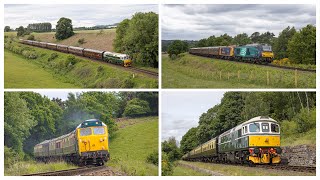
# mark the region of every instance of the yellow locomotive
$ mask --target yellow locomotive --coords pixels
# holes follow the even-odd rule
[[[48,162],[56,160],[64,160],[67,162],[73,163],[81,166],[89,164],[104,165],[104,163],[108,161],[110,157],[109,151],[109,147],[108,130],[107,126],[101,121],[96,119],[91,119],[85,121],[78,126],[75,130],[68,134],[49,140],[44,141],[34,146],[34,155],[35,159],[39,161]]]
[[[280,147],[280,127],[278,123],[273,119],[269,117],[260,116],[251,119],[227,131],[203,144],[200,145],[189,152],[182,157],[183,160],[199,161],[218,162],[244,163],[255,164],[277,164],[281,162],[281,158],[280,155],[282,151]]]

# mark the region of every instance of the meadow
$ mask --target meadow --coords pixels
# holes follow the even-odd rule
[[[133,75],[133,73],[120,67],[108,66],[110,65],[97,61],[93,61],[72,55],[46,49],[28,46],[16,42],[16,39],[12,38],[5,38],[5,46],[6,52],[9,51],[17,56],[7,55],[5,58],[6,63],[5,66],[5,88],[44,88],[55,87],[57,88],[67,86],[68,88],[70,83],[72,87],[90,88],[156,88],[158,85],[158,80],[141,74],[137,74]],[[49,74],[42,78],[49,78],[45,84],[32,84],[33,80],[24,78],[21,74],[28,74],[31,69],[25,68],[20,72],[15,71],[13,67],[18,68],[15,61],[8,61],[6,57],[12,57],[24,60],[30,64],[31,63],[35,65],[32,69],[45,71],[55,77],[62,80],[62,85],[52,86],[46,86],[52,79]],[[9,74],[17,74],[14,80],[9,78]],[[16,82],[25,82],[21,83],[16,84]]]
[[[178,59],[172,60],[166,55],[162,55],[162,87],[165,88],[316,88],[316,73],[304,72],[268,67],[251,64],[247,64],[227,61],[219,60],[191,55],[187,53],[179,55]]]
[[[111,160],[106,164],[112,167],[119,171],[124,172],[128,175],[148,175],[154,176],[158,175],[158,166],[150,163],[146,162],[147,157],[151,154],[158,151],[158,117],[149,117],[136,119],[132,125],[128,125],[123,128],[121,128],[116,132],[115,137],[112,138],[110,144],[110,154]]]

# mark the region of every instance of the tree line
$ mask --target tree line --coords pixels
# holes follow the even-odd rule
[[[237,35],[233,37],[227,34],[224,34],[216,37],[214,35],[207,38],[201,39],[196,43],[194,47],[222,46],[236,45],[240,46],[253,43],[268,44],[272,46],[275,57],[277,59],[289,58],[292,63],[299,64],[316,64],[316,27],[313,25],[307,25],[298,31],[293,27],[289,26],[283,30],[279,33],[278,37],[275,37],[274,33],[268,31],[263,33],[255,32],[249,36],[247,33],[242,33]],[[187,51],[191,46],[187,43],[189,46],[186,48],[177,47],[177,44],[186,42],[178,42],[181,40],[176,40],[169,45],[167,50],[170,56],[179,54]]]
[[[52,28],[52,27],[51,23],[46,22],[44,23],[37,23],[29,24],[27,27],[27,29],[33,32],[51,32]]]
[[[140,12],[133,15],[131,19],[126,19],[119,23],[116,30],[116,36],[113,45],[115,51],[121,53],[126,53],[132,58],[135,63],[140,64],[145,66],[158,67],[158,14],[153,12],[143,13]]]
[[[199,117],[199,121],[198,126],[190,129],[187,132],[182,138],[180,145],[181,152],[184,154],[188,152],[197,146],[244,122],[256,116],[268,116],[278,121],[282,127],[281,130],[282,135],[288,135],[289,132],[294,134],[297,133],[303,133],[315,128],[316,120],[316,93],[314,92],[226,92],[222,98],[221,103],[209,109]]]
[[[9,155],[5,157],[5,161],[18,161],[32,156],[34,145],[48,139],[51,139],[73,131],[75,127],[85,120],[95,118],[100,120],[108,125],[109,132],[111,139],[117,130],[117,126],[114,119],[121,117],[158,116],[158,94],[154,92],[97,92],[69,93],[67,99],[63,100],[59,98],[50,99],[34,92],[5,92],[4,99],[4,138],[5,152]]]

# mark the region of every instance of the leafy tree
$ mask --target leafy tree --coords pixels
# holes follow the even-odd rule
[[[293,36],[296,32],[295,28],[293,26],[291,29],[289,25],[287,28],[286,28],[281,32],[280,33],[273,46],[273,50],[276,58],[279,59],[287,58],[288,57],[288,53],[287,48],[288,50],[288,44],[290,40],[291,40]]]
[[[208,46],[207,41],[207,39],[203,38],[205,39],[200,39],[197,44],[196,47],[204,47]],[[213,46],[213,45],[212,44],[212,46]]]
[[[316,64],[316,27],[312,25],[307,25],[307,26],[303,28],[293,35],[292,39],[289,41],[288,46],[288,51],[289,59],[293,62],[297,64]]]
[[[173,58],[174,56],[178,56],[177,55],[182,53],[188,51],[188,45],[187,43],[180,40],[176,40],[174,41],[169,45],[168,50],[169,57]]]
[[[248,44],[252,43],[251,42],[251,40],[248,35],[249,34],[244,33],[236,35],[233,39],[233,43],[232,44],[240,46]]]
[[[122,21],[118,24],[116,31],[116,36],[113,43],[113,46],[116,52],[125,52],[126,50],[125,42],[124,41],[124,37],[125,37],[127,33],[127,28],[128,30],[130,20],[128,19],[126,19]]]
[[[62,17],[62,19],[61,17],[57,23],[56,28],[56,32],[55,36],[57,40],[61,40],[66,39],[74,35],[72,23],[72,20],[64,17]]]
[[[23,26],[19,26],[19,28],[17,30],[17,36],[20,37],[20,36],[24,36],[24,35],[26,31],[24,27]]]
[[[11,31],[10,26],[5,26],[4,31],[5,32],[10,32]]]
[[[145,115],[149,113],[150,113],[150,109],[149,104],[147,101],[141,100],[137,98],[135,98],[129,101],[128,102],[125,108],[125,110],[123,116],[130,117],[137,117]]]
[[[24,140],[30,136],[30,130],[36,125],[36,121],[31,114],[31,112],[27,106],[27,102],[19,97],[19,93],[15,92],[5,92],[4,95],[4,145],[18,153],[23,153],[23,146]]]
[[[185,154],[193,149],[197,146],[199,145],[199,143],[198,139],[196,135],[197,131],[197,128],[193,127],[194,128],[189,129],[186,134],[182,137],[182,139],[180,143],[180,148],[182,152],[182,154]]]
[[[163,142],[162,143],[162,151],[168,155],[168,160],[171,162],[178,160],[182,157],[182,154],[179,148],[178,148],[176,139],[174,137],[170,137],[169,139]]]

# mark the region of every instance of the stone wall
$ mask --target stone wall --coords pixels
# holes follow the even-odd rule
[[[300,145],[296,146],[293,146],[281,147],[282,149],[282,156],[281,158],[283,163],[287,163],[291,166],[308,166],[315,167],[316,165],[316,148],[314,144],[314,146],[306,145]]]

